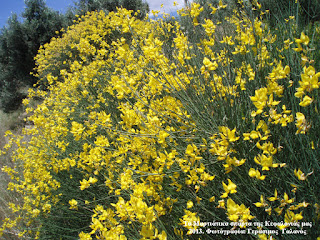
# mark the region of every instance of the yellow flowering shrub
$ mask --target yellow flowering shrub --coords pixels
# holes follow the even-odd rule
[[[297,40],[298,50],[288,46],[287,40],[282,40],[259,17],[251,18],[238,10],[224,21],[235,30],[228,36],[221,31],[221,23],[214,21],[214,14],[227,6],[221,1],[209,19],[201,20],[202,8],[196,3],[180,11],[181,17],[190,17],[195,32],[187,32],[178,21],[137,19],[132,12],[124,9],[109,13],[93,12],[82,17],[62,35],[41,48],[37,57],[37,76],[47,89],[30,90],[29,99],[36,97],[44,100],[36,107],[26,109],[33,114],[27,119],[35,124],[32,128],[23,130],[29,139],[11,138],[19,146],[12,156],[18,169],[4,168],[12,180],[8,188],[21,194],[23,202],[20,206],[12,206],[13,210],[21,213],[21,219],[6,219],[0,231],[14,226],[18,220],[25,222],[26,233],[40,239],[49,238],[58,239],[64,237],[86,239],[212,239],[201,222],[225,222],[241,230],[247,229],[251,222],[283,222],[276,230],[286,229],[289,223],[311,222],[313,230],[308,231],[309,237],[319,229],[319,200],[317,174],[320,170],[318,162],[319,142],[316,133],[319,129],[318,104],[318,73],[310,62],[301,67],[299,54],[309,54],[299,49],[310,44],[305,33]],[[256,225],[250,226],[251,230],[269,230],[269,226]],[[201,33],[201,40],[191,41],[193,33]],[[248,235],[230,235],[232,239],[247,239]],[[266,239],[266,235],[258,231],[254,238]],[[215,235],[216,239],[224,239],[224,235]],[[296,69],[290,64],[299,64]]]

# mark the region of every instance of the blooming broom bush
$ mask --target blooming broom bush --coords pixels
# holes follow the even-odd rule
[[[82,17],[59,38],[54,39],[40,49],[36,58],[39,81],[47,86],[47,92],[40,89],[30,91],[28,100],[23,101],[27,107],[32,98],[40,98],[44,101],[36,107],[27,109],[32,115],[29,119],[35,126],[24,130],[29,140],[14,135],[4,150],[17,147],[12,156],[16,164],[15,168],[3,167],[12,180],[7,189],[21,193],[22,205],[11,204],[11,209],[19,215],[16,219],[6,219],[2,225],[2,230],[20,225],[20,235],[40,239],[201,239],[247,239],[316,239],[319,235],[319,129],[319,86],[316,57],[313,41],[319,34],[315,31],[309,34],[298,31],[293,17],[280,29],[271,31],[267,23],[238,11],[221,22],[214,22],[214,14],[227,6],[220,1],[219,6],[211,6],[212,18],[201,19],[202,7],[195,3],[180,12],[181,19],[191,19],[192,27],[185,33],[178,20],[138,20],[131,11],[120,9],[115,13],[92,12]],[[211,226],[215,222],[228,226]]]

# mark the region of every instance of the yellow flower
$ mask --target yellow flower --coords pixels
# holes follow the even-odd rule
[[[257,109],[256,114],[261,114],[263,112],[263,108],[266,106],[268,99],[267,92],[268,94],[268,89],[266,88],[261,88],[257,90],[255,90],[255,96],[251,96],[250,98],[253,103],[258,110]]]
[[[214,202],[215,200],[215,196],[212,196],[209,200],[210,202]]]
[[[294,173],[294,175],[300,180],[305,180],[306,178],[305,174],[299,169],[297,171],[295,168]]]
[[[165,143],[167,141],[165,139],[169,136],[171,135],[165,131],[160,131],[159,133],[159,137],[158,138],[160,139],[157,141],[161,144]]]
[[[192,229],[197,227],[198,226],[193,226],[192,224],[190,227],[188,223],[199,222],[200,220],[200,219],[197,215],[197,213],[192,212],[188,210],[184,210],[185,214],[182,219],[180,219],[182,225],[189,229]]]
[[[290,199],[289,198],[287,194],[288,193],[284,193],[284,197],[280,202],[282,207],[283,206],[287,204],[291,204],[290,203],[294,202],[294,198]]]
[[[264,155],[265,154],[274,155],[277,153],[277,149],[273,147],[273,143],[269,142],[267,142],[263,143],[262,147],[259,141],[256,145],[257,147],[258,148],[262,150],[263,150]]]
[[[303,49],[300,43],[297,43],[298,47],[297,48],[293,48],[294,51],[299,52],[303,51]]]
[[[304,96],[303,100],[301,101],[300,101],[299,105],[305,107],[309,105],[313,102],[313,99],[308,96]]]
[[[143,225],[141,229],[140,234],[145,238],[150,238],[154,236],[154,231],[153,227],[154,228],[152,224],[147,224],[149,225]]]
[[[163,229],[162,233],[157,235],[158,239],[161,240],[167,240],[167,235],[165,231]]]
[[[292,44],[294,43],[289,40],[291,39],[288,39],[284,41],[285,46],[283,47],[286,49],[288,49],[289,48],[291,44]]]
[[[303,33],[305,32],[301,32],[300,39],[295,39],[296,43],[301,44],[308,45],[309,43],[309,38],[308,36]]]
[[[260,202],[254,203],[257,207],[265,207],[269,204],[265,203],[263,196],[262,194],[260,197]]]
[[[203,63],[206,69],[210,70],[208,71],[213,71],[217,69],[218,65],[216,61],[212,62],[206,57],[203,59]]]
[[[229,139],[228,140],[228,141],[233,142],[237,141],[240,137],[236,137],[235,135],[236,131],[236,128],[235,128],[232,130],[231,131],[228,127],[223,126],[219,127],[220,136],[224,139],[225,138]]]
[[[94,143],[98,146],[102,147],[106,147],[110,146],[110,144],[107,137],[100,135],[98,136],[97,137]]]
[[[81,181],[80,182],[80,189],[83,190],[89,187],[90,187],[90,182],[84,179]]]
[[[268,236],[265,234],[258,234],[259,240],[269,240]]]
[[[47,204],[49,203],[45,204],[44,205],[42,208],[42,209],[45,213],[46,211],[49,212],[50,212],[51,208],[51,204]]]
[[[268,209],[264,209],[266,210],[264,211],[268,213],[268,215],[271,215],[272,211],[272,208],[270,207]]]
[[[222,9],[227,7],[227,4],[224,5],[222,2],[222,0],[219,0],[218,9]]]
[[[215,32],[215,29],[216,27],[212,21],[213,20],[208,19],[204,19],[205,22],[206,23],[201,25],[204,27],[205,31],[208,36],[212,36]],[[204,65],[207,67],[205,63],[204,62],[203,60]],[[214,43],[215,42],[212,42],[212,46]],[[214,64],[216,64],[215,62]]]
[[[250,138],[251,133],[243,133],[243,134],[244,139],[242,139],[246,141],[251,139]]]
[[[231,221],[237,221],[239,218],[238,209],[239,205],[238,205],[230,198],[228,198],[227,202],[227,206],[228,216]]]
[[[234,184],[229,178],[228,181],[228,185],[227,185],[223,182],[222,182],[224,190],[225,190],[225,194],[224,192],[221,196],[221,198],[226,198],[230,192],[230,194],[232,194],[237,192],[236,187],[237,187],[236,184]]]
[[[271,170],[268,168],[272,167],[274,168],[278,167],[279,164],[274,164],[273,161],[273,157],[272,155],[268,155],[268,156],[264,154],[260,155],[259,155],[255,157],[254,156],[254,161],[258,164],[262,166],[262,170],[267,170],[267,171]]]
[[[306,92],[310,92],[314,89],[318,89],[320,85],[318,79],[320,75],[319,71],[317,74],[313,66],[310,65],[307,69],[306,65],[303,69],[304,71],[301,75],[301,80],[303,81],[299,81],[300,86],[295,90],[297,90],[295,94],[296,97],[301,98],[305,93]]]
[[[76,140],[80,140],[81,137],[83,132],[85,129],[81,123],[78,123],[74,121],[72,123],[72,127],[70,132],[75,136],[75,140],[78,141]]]
[[[239,221],[239,217],[240,218],[240,222],[244,223],[254,218],[255,217],[250,215],[250,210],[244,206],[244,204],[239,205],[234,202],[231,198],[228,198],[227,203],[227,211],[228,217],[230,220],[231,221]],[[245,225],[241,226],[239,227],[245,227]]]
[[[212,15],[216,13],[217,9],[218,8],[213,7],[213,6],[210,2],[209,7],[211,8],[212,12],[211,13]]]
[[[311,149],[315,150],[314,141],[311,141]]]
[[[252,168],[250,168],[249,172],[249,176],[251,177],[255,177],[260,180],[264,180],[266,177],[265,175],[261,175],[260,171],[258,170],[256,170]]]
[[[200,8],[200,4],[194,3],[191,4],[190,15],[193,19],[194,25],[196,26],[198,25],[198,21],[197,18],[203,10],[203,7]]]
[[[274,197],[267,198],[270,200],[268,201],[273,201],[271,202],[278,200],[278,194],[276,189],[275,188]]]
[[[285,222],[287,223],[296,222],[302,219],[303,219],[302,212],[301,212],[298,214],[296,214],[288,209],[285,215]]]
[[[255,177],[256,175],[256,170],[252,168],[250,168],[249,173],[250,178],[251,177]]]
[[[82,240],[92,240],[92,238],[90,234],[88,233],[81,232],[79,235],[79,239]]]
[[[190,199],[187,203],[187,207],[188,209],[193,207],[193,203]]]
[[[250,132],[250,138],[252,139],[256,139],[262,136],[261,135],[259,132],[253,130],[253,131]]]
[[[313,171],[309,173],[306,175],[299,169],[297,170],[296,168],[294,171],[294,174],[298,179],[303,181],[307,179],[306,178],[310,175],[313,174]]]
[[[303,113],[297,112],[296,115],[296,122],[295,124],[298,129],[296,132],[296,134],[302,133],[300,134],[305,134],[306,132],[310,127],[307,123],[307,122]]]
[[[77,210],[78,208],[77,204],[79,203],[74,199],[71,200],[69,200],[70,208],[71,209],[73,209]]]
[[[217,208],[221,208],[225,209],[225,201],[224,200],[220,200],[219,199]]]
[[[228,172],[232,171],[232,166],[236,166],[237,167],[245,163],[246,160],[244,159],[239,160],[235,157],[231,158],[233,157],[227,156],[226,160],[226,164],[222,165],[225,167],[226,173],[230,173]]]

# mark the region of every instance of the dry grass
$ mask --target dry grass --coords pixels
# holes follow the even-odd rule
[[[0,110],[0,148],[1,150],[6,143],[6,140],[4,136],[6,131],[10,130],[15,132],[21,130],[22,125],[23,127],[23,123],[22,114],[23,114],[22,110],[19,110],[12,113],[7,114]]]
[[[7,190],[8,183],[10,182],[10,178],[6,173],[1,170],[3,166],[14,167],[14,163],[11,158],[9,153],[3,156],[0,154],[0,227],[2,222],[5,218],[9,218],[14,219],[17,217],[12,212],[8,205],[9,202],[16,204],[21,203],[20,198],[17,194]],[[25,120],[29,115],[24,111],[24,107],[22,107],[14,112],[7,114],[0,110],[0,152],[1,152],[8,141],[4,134],[9,130],[15,135],[21,135],[23,127],[31,127]],[[11,231],[5,230],[4,234],[0,238],[2,240],[17,240],[22,238],[18,236],[18,231],[10,230]],[[42,101],[38,100],[30,100],[30,106],[33,107],[37,106]],[[20,90],[27,95],[28,90],[26,87]],[[27,234],[23,239],[28,239]],[[28,136],[24,140],[28,141]],[[15,151],[12,148],[11,151]]]
[[[0,110],[0,149],[1,151],[7,142],[7,140],[5,136],[5,132],[9,130],[15,133],[20,133],[23,127],[23,113],[22,109],[17,111],[9,114],[4,113]],[[19,203],[19,200],[15,194],[7,190],[7,186],[9,181],[9,178],[6,173],[5,173],[0,170],[0,222],[1,222],[6,218],[11,218],[14,213],[12,213],[8,206],[8,202]],[[12,167],[13,165],[12,159],[8,155],[4,156],[0,156],[0,169],[4,166],[8,166]],[[7,230],[1,238],[1,239],[8,240],[14,240],[19,239],[16,232],[11,230],[9,233]]]

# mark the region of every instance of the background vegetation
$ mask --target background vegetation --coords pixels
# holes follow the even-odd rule
[[[139,11],[139,18],[143,18],[149,10],[148,5],[141,0],[120,0],[116,1],[98,0],[80,0],[75,3],[75,7],[70,8],[64,15],[47,7],[44,0],[25,0],[26,7],[24,11],[21,15],[23,21],[19,21],[17,15],[13,14],[8,21],[7,25],[1,29],[0,36],[0,108],[6,113],[16,110],[21,107],[22,99],[27,96],[20,90],[29,87],[33,87],[37,82],[37,78],[31,74],[35,65],[34,58],[37,54],[39,47],[49,42],[51,38],[61,36],[60,30],[72,24],[74,20],[90,11],[98,11],[102,10],[107,12],[111,11],[115,11],[117,7],[123,6],[130,10]]]

